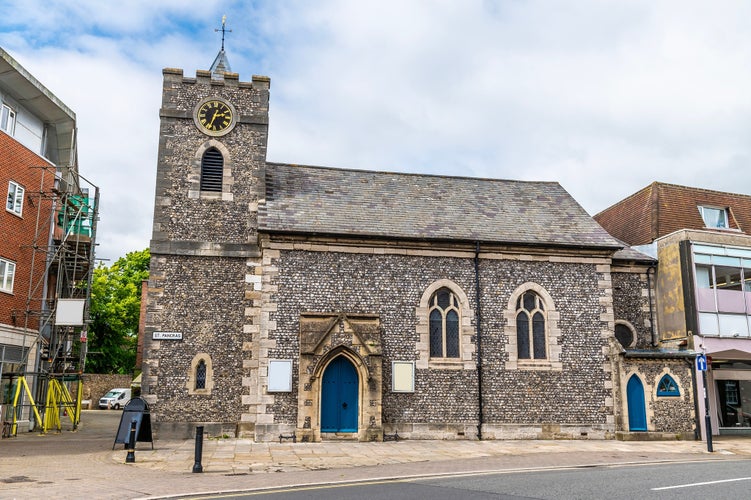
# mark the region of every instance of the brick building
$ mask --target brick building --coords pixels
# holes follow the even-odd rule
[[[46,262],[35,259],[34,245],[46,247],[52,234],[53,209],[52,198],[41,196],[41,192],[51,192],[55,179],[55,165],[59,162],[68,163],[75,118],[74,113],[45,88],[7,53],[0,48],[0,184],[6,197],[4,210],[0,212],[0,330],[0,384],[1,394],[0,401],[7,413],[13,377],[23,372],[33,372],[40,326],[39,315],[28,314],[29,308],[40,309],[46,298],[44,285],[46,274]]]
[[[641,361],[626,357],[615,336],[616,324],[624,325],[642,344],[651,346],[649,272],[653,259],[632,250],[603,230],[559,184],[365,171],[266,162],[270,81],[262,76],[243,83],[236,73],[214,71],[216,67],[187,78],[180,69],[165,69],[150,272],[145,327],[142,392],[159,435],[190,436],[198,423],[212,433],[248,436],[263,442],[293,435],[304,441],[338,438],[378,440],[395,435],[412,439],[609,438],[629,429],[624,416],[622,370],[649,366],[652,388],[667,374],[680,394],[651,408],[650,432],[690,433],[693,424],[691,382],[682,365],[654,357]],[[230,68],[222,52],[217,59]]]
[[[79,343],[83,326],[82,314],[76,325],[67,324],[59,330],[55,317],[60,299],[79,297],[77,304],[84,307],[88,291],[86,280],[93,256],[93,229],[95,217],[81,187],[84,183],[78,174],[76,159],[76,117],[72,111],[6,52],[0,48],[0,185],[6,194],[5,209],[0,212],[0,403],[3,409],[1,419],[14,422],[14,432],[19,421],[29,418],[28,393],[24,391],[14,412],[12,401],[22,379],[35,399],[43,401],[49,381],[59,376],[61,383],[69,384],[71,373],[79,374],[85,354]],[[77,361],[71,361],[74,348]]]

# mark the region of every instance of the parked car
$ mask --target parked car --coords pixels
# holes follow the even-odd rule
[[[117,388],[111,390],[99,400],[99,409],[105,409],[109,408],[116,409],[122,409],[131,399],[131,388]]]

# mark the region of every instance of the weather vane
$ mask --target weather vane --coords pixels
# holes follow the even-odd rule
[[[222,25],[221,29],[215,29],[215,33],[221,31],[222,35],[222,39],[221,50],[224,51],[225,32],[230,32],[231,34],[232,30],[230,29],[225,29],[226,19],[227,15],[223,15],[222,20]]]

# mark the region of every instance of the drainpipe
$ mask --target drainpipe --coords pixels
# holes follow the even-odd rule
[[[652,263],[647,270],[648,296],[649,308],[650,326],[652,345],[652,347],[657,347],[658,344],[654,322],[653,304],[652,297],[652,288],[650,276],[650,271],[656,272],[656,265]]]
[[[480,244],[478,240],[476,244],[474,262],[476,297],[476,333],[477,355],[478,401],[478,440],[482,440],[483,414],[483,395],[482,372],[482,360],[481,327],[481,290],[479,278],[479,260]]]

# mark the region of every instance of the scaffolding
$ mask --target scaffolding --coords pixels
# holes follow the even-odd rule
[[[25,311],[14,311],[14,317],[22,313],[26,331],[34,325],[38,326],[38,334],[33,345],[23,346],[24,356],[22,367],[27,366],[29,355],[36,355],[34,370],[10,374],[10,385],[13,389],[12,417],[3,416],[9,424],[3,431],[4,437],[17,435],[19,421],[28,418],[31,431],[36,426],[44,433],[50,430],[61,431],[65,416],[70,421],[72,430],[76,430],[80,420],[83,386],[82,376],[85,368],[90,298],[95,259],[95,240],[99,201],[99,189],[79,175],[75,167],[59,168],[44,165],[41,169],[40,188],[38,192],[28,194],[37,210],[35,237],[31,245],[31,280]]]

